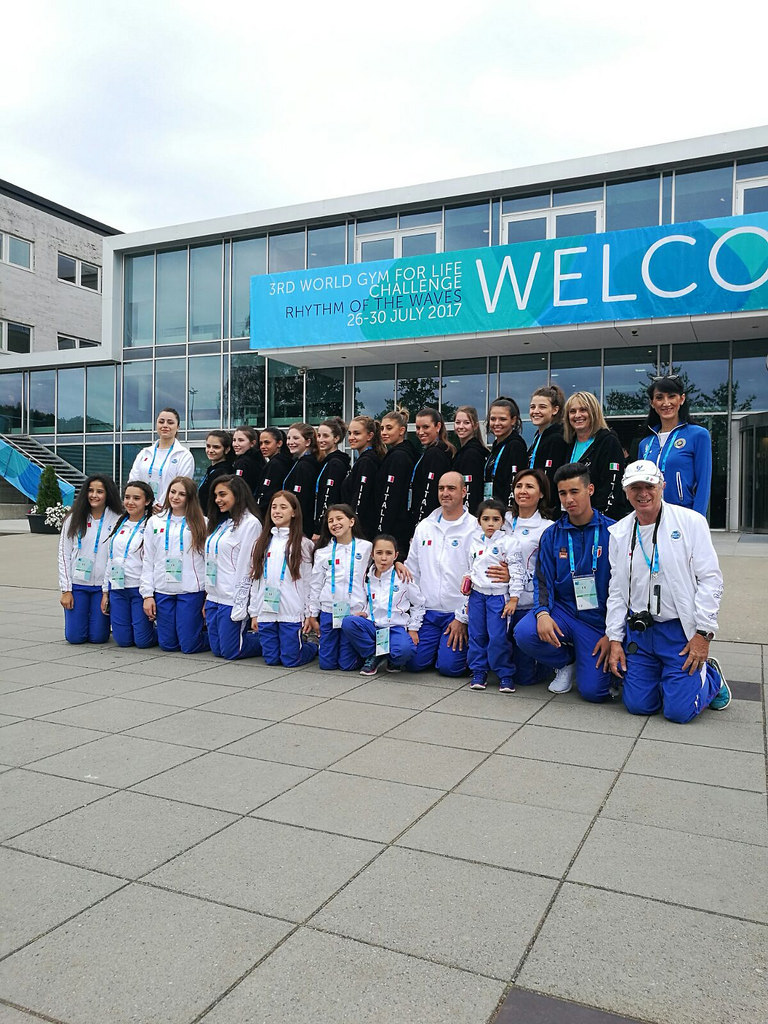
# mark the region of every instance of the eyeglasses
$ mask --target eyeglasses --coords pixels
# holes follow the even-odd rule
[[[681,376],[678,374],[666,374],[662,375],[654,376],[650,379],[654,382],[665,380],[680,380]]]

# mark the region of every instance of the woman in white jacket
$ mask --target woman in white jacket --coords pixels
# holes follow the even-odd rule
[[[170,480],[178,476],[194,477],[195,466],[193,454],[177,441],[176,437],[180,424],[179,412],[172,408],[165,408],[158,414],[156,425],[158,440],[140,451],[134,460],[129,479],[144,481],[150,485],[154,494],[155,512],[159,512],[164,501]]]
[[[194,482],[189,477],[179,476],[170,481],[161,512],[151,517],[145,532],[144,559],[140,589],[145,613],[150,621],[156,622],[159,645],[163,651],[181,651],[186,654],[199,653],[211,649],[204,627],[203,607],[205,602],[205,562],[206,522],[200,506]]]
[[[262,531],[254,500],[249,489],[242,478],[236,476],[218,477],[214,487],[214,509],[208,520],[208,536],[205,547],[206,592],[205,614],[211,651],[216,656],[234,660],[257,656],[262,652],[258,634],[247,632],[248,621],[233,618],[233,606],[244,604],[249,587],[253,547]]]
[[[113,637],[118,646],[148,648],[157,644],[155,628],[145,614],[139,588],[143,567],[145,529],[152,510],[153,491],[145,481],[130,481],[125,487],[123,501],[126,514],[119,519],[109,538],[108,556],[102,586],[102,611],[109,614]]]

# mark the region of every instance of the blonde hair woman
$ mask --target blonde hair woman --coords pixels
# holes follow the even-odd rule
[[[569,449],[568,463],[578,462],[588,468],[594,489],[591,503],[593,508],[614,519],[619,519],[628,513],[629,509],[621,484],[626,462],[621,444],[616,434],[608,427],[601,406],[594,394],[587,392],[576,392],[566,400],[564,410],[564,437]]]

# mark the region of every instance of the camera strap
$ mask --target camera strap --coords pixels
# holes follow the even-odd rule
[[[634,554],[638,540],[649,571],[647,611],[650,615],[651,602],[652,580],[654,573],[658,574],[659,566],[657,540],[663,505],[659,510],[655,523],[652,539],[652,554],[650,560],[645,553],[640,535],[640,525],[635,514],[630,551],[630,560],[627,599],[627,616],[631,610],[631,588]]]

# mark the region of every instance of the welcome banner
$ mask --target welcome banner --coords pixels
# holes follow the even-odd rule
[[[524,329],[541,326],[710,314],[768,308],[768,213],[573,237],[310,270],[251,277],[251,348],[266,349]]]

